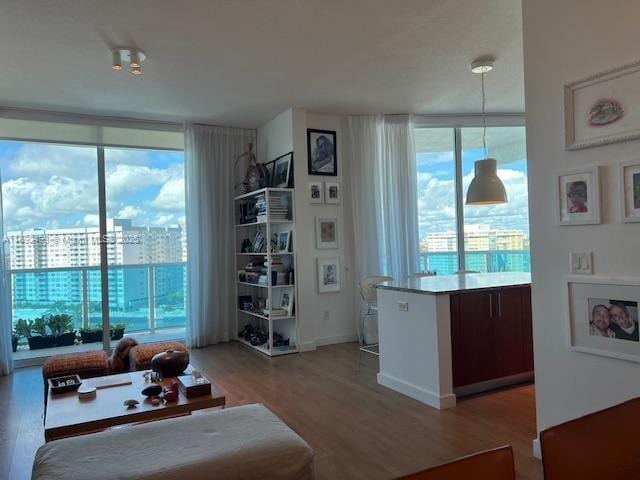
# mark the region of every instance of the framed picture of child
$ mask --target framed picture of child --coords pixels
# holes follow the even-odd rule
[[[620,179],[621,205],[621,213],[623,222],[640,222],[640,160],[636,160],[631,162],[626,162],[620,165]]]
[[[582,169],[562,172],[557,175],[557,185],[558,221],[560,225],[574,225],[597,224],[601,223],[600,204],[600,190],[599,167],[590,167]]]

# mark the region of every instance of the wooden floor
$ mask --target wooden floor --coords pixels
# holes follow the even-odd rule
[[[236,342],[192,351],[192,364],[214,378],[226,390],[228,406],[259,402],[266,405],[309,443],[316,452],[317,479],[388,479],[481,450],[507,444],[513,445],[518,479],[542,479],[541,463],[532,457],[531,448],[535,432],[534,388],[530,385],[461,400],[455,408],[439,411],[378,385],[376,381],[377,358],[367,355],[360,373],[357,369],[357,344],[343,344],[323,347],[313,352],[268,358]],[[34,453],[43,442],[43,405],[42,386],[39,368],[18,369],[12,376],[0,378],[0,403],[3,408],[0,418],[0,477],[14,480],[29,479]]]

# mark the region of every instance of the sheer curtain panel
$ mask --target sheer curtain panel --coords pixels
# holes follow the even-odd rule
[[[0,175],[0,375],[9,375],[13,370],[12,345],[11,337],[12,323],[10,313],[10,299],[11,293],[9,289],[9,274],[7,260],[8,258],[7,243],[4,232],[4,223],[2,203],[2,180]]]
[[[190,347],[200,347],[231,339],[234,335],[236,302],[234,295],[235,262],[233,254],[234,236],[234,160],[246,149],[249,142],[255,143],[255,131],[242,129],[199,125],[187,125],[185,133],[185,157],[188,263],[188,303],[187,340]]]

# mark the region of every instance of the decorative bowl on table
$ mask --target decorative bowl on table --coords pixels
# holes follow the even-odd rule
[[[57,394],[64,393],[77,390],[83,381],[80,378],[77,374],[73,374],[75,375],[70,375],[48,379],[49,388],[52,394]]]
[[[186,351],[168,350],[157,354],[151,359],[151,369],[159,374],[164,378],[169,378],[178,376],[189,366],[189,355]]]

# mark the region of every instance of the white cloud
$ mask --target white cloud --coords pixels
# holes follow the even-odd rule
[[[121,164],[117,164],[115,167],[106,173],[106,185],[107,195],[110,200],[115,200],[126,194],[131,194],[145,189],[149,187],[162,184],[170,178],[171,174],[170,170],[160,169],[155,169],[144,166]]]
[[[152,207],[160,210],[177,211],[184,210],[185,206],[184,178],[175,178],[165,183],[161,188],[156,198],[148,203]]]
[[[98,226],[99,224],[99,215],[95,214],[88,214],[83,217],[83,222],[84,226]]]
[[[117,218],[126,219],[133,219],[147,212],[137,206],[127,205],[118,212],[116,216]]]

